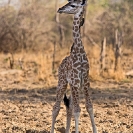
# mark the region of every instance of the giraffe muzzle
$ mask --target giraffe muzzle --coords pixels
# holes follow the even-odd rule
[[[57,12],[59,13],[63,13],[62,9],[60,7]]]

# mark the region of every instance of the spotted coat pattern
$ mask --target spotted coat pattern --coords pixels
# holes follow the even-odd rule
[[[72,115],[72,107],[74,110],[75,115],[76,113],[80,112],[79,101],[79,91],[81,90],[84,94],[86,103],[86,107],[87,111],[90,115],[91,120],[93,127],[93,129],[94,133],[98,133],[96,131],[95,123],[94,122],[93,109],[89,94],[89,89],[90,85],[88,77],[89,71],[89,65],[86,53],[82,44],[82,42],[80,32],[80,23],[83,16],[83,8],[77,17],[77,15],[74,15],[73,24],[73,46],[72,44],[70,55],[66,57],[62,61],[59,67],[58,74],[58,83],[56,95],[56,101],[53,108],[52,120],[52,124],[51,133],[53,133],[55,121],[60,109],[60,104],[66,91],[68,83],[70,85],[71,91],[71,106],[68,110],[67,108],[67,124],[66,133],[69,133],[71,117]],[[68,4],[64,6],[64,7],[68,6]]]
[[[80,32],[80,25],[81,17],[78,18],[74,17],[73,24],[73,38],[74,42],[72,46],[71,52],[69,56],[65,57],[61,63],[59,67],[58,74],[58,83],[57,92],[56,103],[58,103],[59,104],[55,104],[54,109],[59,108],[60,102],[62,99],[64,93],[65,93],[67,86],[68,82],[70,84],[74,107],[75,112],[80,112],[79,103],[79,89],[84,89],[83,91],[85,92],[88,98],[86,100],[89,102],[86,102],[87,106],[92,106],[89,96],[88,92],[89,86],[89,81],[88,77],[89,71],[89,65],[86,53],[82,44],[82,42]],[[88,85],[87,86],[87,87],[84,86]],[[82,14],[81,15],[82,17]]]

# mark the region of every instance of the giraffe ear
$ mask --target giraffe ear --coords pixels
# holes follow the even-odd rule
[[[82,4],[80,5],[86,5],[87,1],[88,0],[82,0]]]

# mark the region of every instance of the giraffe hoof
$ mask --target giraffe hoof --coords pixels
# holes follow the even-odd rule
[[[56,133],[55,129],[53,132],[50,133]]]
[[[94,133],[98,133],[96,129],[95,131],[92,132]]]

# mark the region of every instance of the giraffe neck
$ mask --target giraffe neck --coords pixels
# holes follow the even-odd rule
[[[81,47],[82,45],[83,47],[82,43],[80,31],[80,25],[82,17],[82,11],[81,13],[78,18],[75,14],[73,21],[73,37],[74,45],[73,43],[74,46],[72,47],[76,48],[76,49]]]

